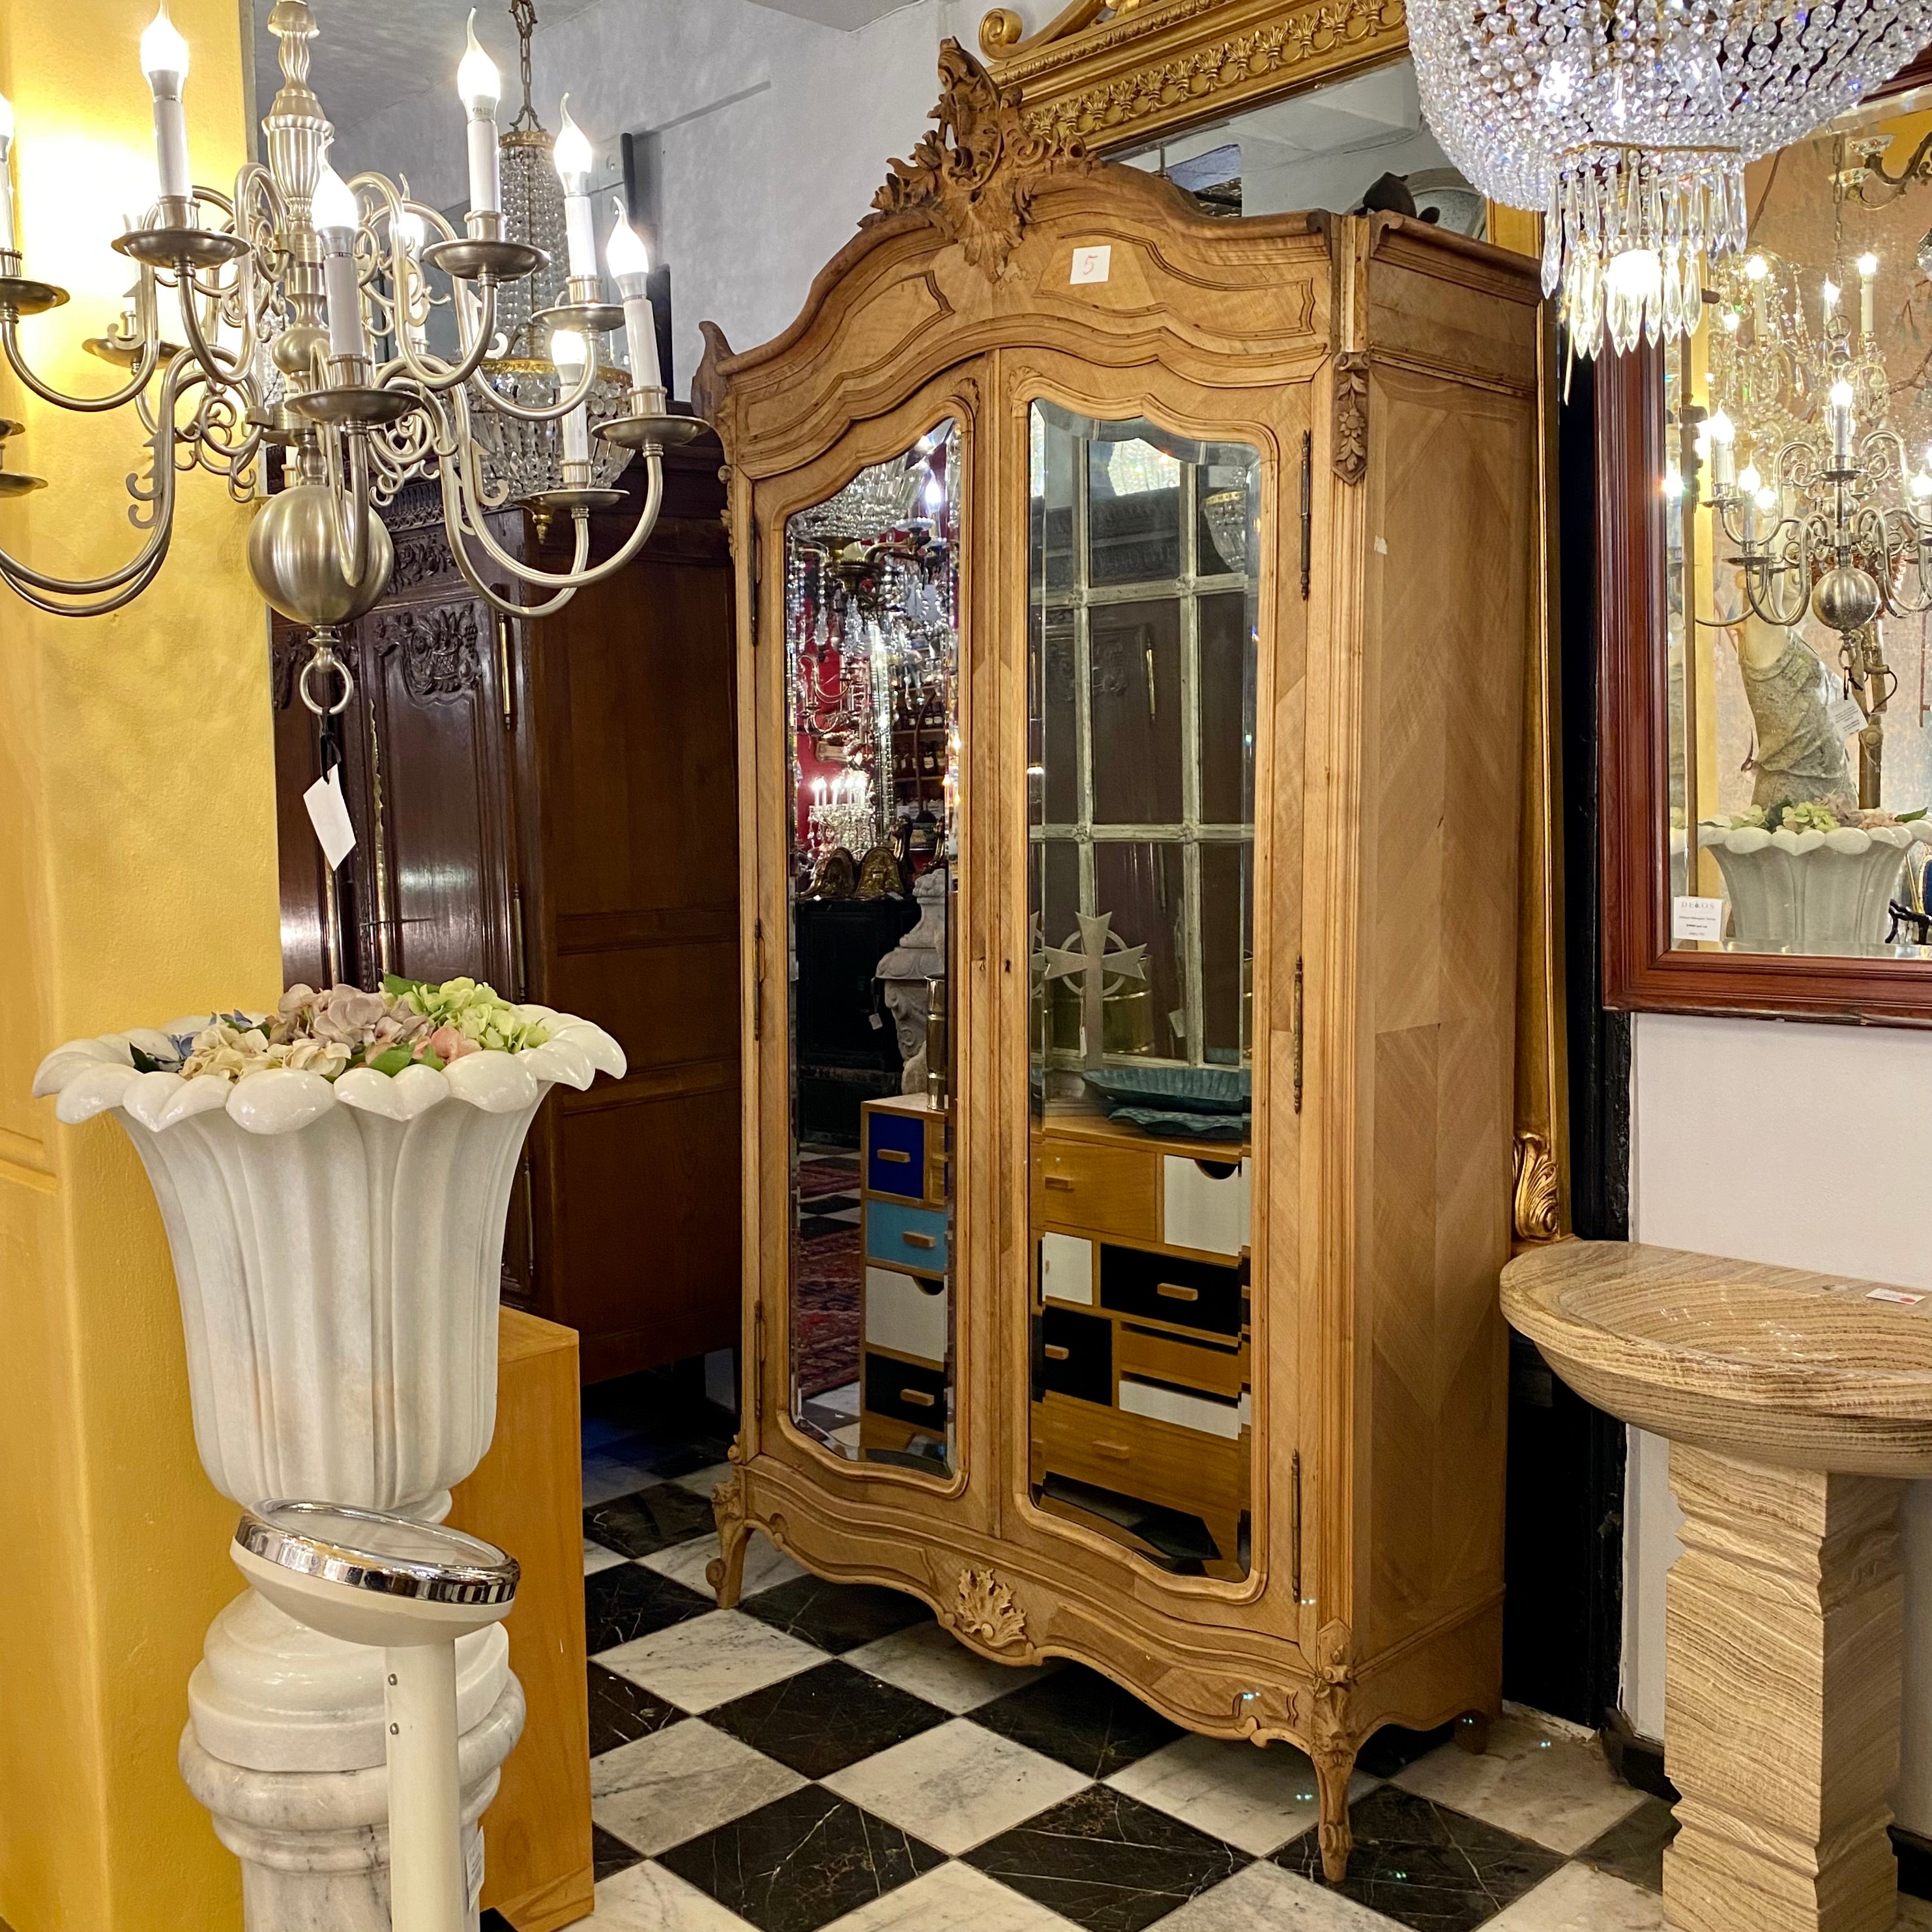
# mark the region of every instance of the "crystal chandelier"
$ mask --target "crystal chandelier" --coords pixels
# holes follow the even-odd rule
[[[102,350],[130,370],[120,388],[100,396],[67,396],[36,376],[20,347],[19,320],[64,304],[66,291],[30,276],[15,233],[11,186],[12,112],[0,99],[0,346],[20,382],[45,404],[92,413],[133,406],[146,434],[147,470],[130,478],[130,521],[143,537],[130,560],[97,578],[64,580],[0,550],[0,575],[27,602],[55,614],[95,615],[127,605],[154,581],[170,545],[178,472],[199,466],[223,476],[238,499],[255,496],[266,452],[281,453],[286,486],[260,504],[248,542],[249,570],[267,602],[311,634],[301,692],[312,709],[340,711],[350,700],[350,676],[335,650],[343,627],[376,603],[392,572],[391,540],[374,507],[416,476],[436,482],[452,556],[476,595],[510,615],[541,617],[629,563],[650,536],[662,501],[662,450],[700,433],[697,418],[670,414],[658,368],[644,244],[620,217],[607,247],[622,306],[604,302],[589,194],[589,144],[558,145],[568,271],[562,300],[530,318],[547,334],[560,392],[528,404],[489,382],[483,364],[500,334],[500,303],[550,261],[544,248],[504,234],[495,114],[500,76],[472,32],[456,78],[468,116],[469,210],[463,234],[386,176],[368,172],[344,182],[326,161],[333,130],[307,80],[316,28],[308,0],[278,0],[269,15],[284,82],[264,123],[268,162],[244,165],[230,196],[192,183],[182,104],[189,52],[164,4],[141,40],[141,64],[153,91],[160,195],[142,220],[110,244],[140,266],[130,319]],[[560,480],[530,500],[540,512],[572,520],[574,544],[568,569],[550,572],[518,560],[495,540],[485,514],[509,500],[511,479],[484,474],[490,428],[506,422],[561,434]],[[620,326],[628,338],[632,373],[622,411],[596,425],[598,444],[644,455],[649,478],[640,514],[613,555],[592,564],[590,513],[611,500],[600,482],[587,407],[604,375],[589,346]],[[425,332],[432,301],[453,305],[458,344],[453,360],[430,351]],[[0,502],[40,486],[41,479],[0,469]],[[500,572],[540,600],[521,604],[494,591],[485,575]],[[170,354],[164,321],[184,339]],[[432,293],[431,274],[448,280],[448,296]]]
[[[522,104],[499,143],[504,233],[543,250],[548,263],[500,291],[496,318],[500,340],[482,362],[481,374],[489,386],[526,410],[549,408],[561,395],[558,366],[550,352],[550,333],[540,317],[567,299],[566,202],[554,158],[560,148],[566,160],[589,166],[582,135],[568,116],[567,94],[562,114],[565,134],[556,142],[541,124],[532,99],[531,40],[538,20],[534,0],[511,0],[510,12],[518,34]],[[530,505],[543,518],[542,496],[562,484],[561,432],[559,422],[485,410],[478,419],[485,478],[512,501]],[[622,500],[613,487],[632,452],[594,434],[603,422],[625,414],[630,380],[623,370],[602,363],[586,406],[592,434],[591,486],[610,491],[612,505]]]
[[[1410,0],[1407,16],[1425,116],[1445,152],[1474,186],[1499,203],[1544,214],[1544,289],[1560,297],[1559,314],[1574,352],[1594,356],[1606,333],[1616,350],[1695,331],[1714,264],[1746,247],[1745,164],[1800,139],[1901,68],[1932,36],[1932,0],[1843,0],[1836,7],[1772,6],[1756,0]]]

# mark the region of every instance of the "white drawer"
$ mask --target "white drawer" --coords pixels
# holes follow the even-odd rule
[[[868,1266],[866,1271],[864,1332],[866,1344],[901,1355],[939,1364],[945,1360],[948,1340],[948,1294],[944,1282],[927,1282],[897,1270]]]
[[[1088,1239],[1048,1232],[1042,1236],[1040,1244],[1041,1292],[1043,1298],[1062,1303],[1091,1306],[1094,1301],[1094,1244]]]
[[[1247,1420],[1249,1405],[1245,1394],[1239,1402],[1230,1402],[1144,1382],[1124,1376],[1118,1382],[1118,1406],[1123,1411],[1231,1440],[1238,1438]]]
[[[1218,1178],[1206,1172],[1195,1160],[1169,1155],[1163,1156],[1163,1244],[1170,1246],[1238,1257],[1250,1244],[1250,1190],[1248,1161],[1242,1160],[1232,1173]]]

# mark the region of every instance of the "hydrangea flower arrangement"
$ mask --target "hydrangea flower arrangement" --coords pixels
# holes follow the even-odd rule
[[[172,1072],[187,1079],[208,1075],[233,1082],[250,1073],[279,1067],[313,1072],[332,1082],[353,1066],[392,1076],[418,1064],[440,1071],[458,1060],[481,1052],[517,1052],[542,1046],[550,1036],[546,1023],[504,1000],[489,986],[464,976],[434,984],[388,975],[379,992],[340,984],[320,992],[299,983],[285,992],[274,1013],[259,1016],[236,1011],[214,1016],[194,1033],[167,1035],[172,1056],[131,1046],[133,1063],[138,1072]]]

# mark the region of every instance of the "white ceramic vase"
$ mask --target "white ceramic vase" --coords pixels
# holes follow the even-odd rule
[[[1739,950],[1814,955],[1864,955],[1875,952],[1884,941],[1888,924],[1888,902],[1900,892],[1902,868],[1909,852],[1922,857],[1932,833],[1923,820],[1908,825],[1796,832],[1706,824],[1700,827],[1700,843],[1716,856],[1731,901],[1733,943]]]
[[[489,1446],[494,1425],[501,1246],[514,1174],[530,1121],[551,1084],[586,1087],[598,1070],[621,1077],[623,1054],[600,1028],[538,1006],[550,1036],[542,1047],[382,1073],[356,1068],[334,1080],[281,1067],[228,1080],[136,1070],[133,1054],[172,1058],[167,1036],[196,1031],[206,1017],[69,1044],[47,1056],[34,1082],[70,1124],[111,1111],[135,1145],[160,1204],[179,1290],[197,1449],[211,1481],[236,1504],[308,1498],[438,1520]],[[190,1682],[181,1769],[242,1865],[249,1932],[388,1932],[381,1655],[305,1630],[249,1589],[217,1616]],[[459,1645],[458,1713],[470,1870],[481,1882],[480,1818],[522,1724],[523,1702],[498,1624]]]

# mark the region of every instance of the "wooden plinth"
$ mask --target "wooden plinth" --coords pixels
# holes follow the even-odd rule
[[[1900,1482],[1768,1466],[1673,1442],[1670,1451],[1670,1484],[1688,1518],[1666,1588],[1666,1751],[1670,1774],[1680,1791],[1678,1836],[1664,1857],[1664,1894],[1669,1924],[1691,1932],[1892,1932],[1897,1912],[1896,1867],[1886,1833],[1900,1750],[1903,1594],[1896,1526]]]

